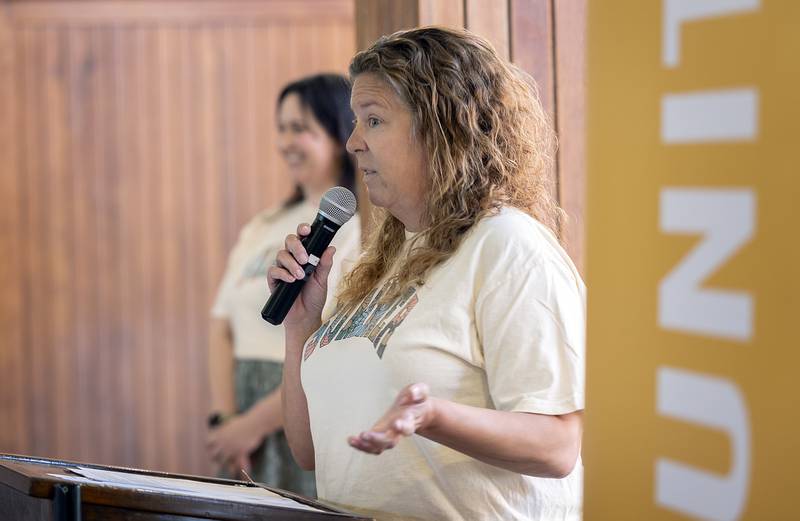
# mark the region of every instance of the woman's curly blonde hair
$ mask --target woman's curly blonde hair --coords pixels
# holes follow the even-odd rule
[[[555,150],[555,135],[540,102],[534,82],[528,75],[501,59],[486,40],[465,30],[436,27],[426,27],[396,33],[381,38],[352,59],[349,72],[352,80],[364,73],[375,74],[389,85],[411,111],[413,129],[427,155],[427,192],[423,219],[426,229],[415,237],[415,243],[404,260],[397,259],[405,241],[404,224],[383,209],[378,209],[377,220],[360,261],[345,278],[338,299],[344,308],[356,305],[393,269],[394,275],[381,300],[386,302],[394,299],[412,285],[423,284],[429,271],[454,254],[468,230],[483,217],[496,212],[503,206],[516,207],[537,219],[559,237],[563,213],[552,196],[553,188],[549,173]]]

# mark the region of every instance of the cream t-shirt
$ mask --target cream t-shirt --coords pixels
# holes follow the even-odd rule
[[[389,305],[377,305],[380,288],[372,293],[352,313],[334,315],[306,342],[301,370],[302,383],[307,399],[315,453],[318,497],[383,520],[578,520],[581,515],[582,467],[580,460],[572,473],[564,479],[533,478],[491,466],[416,434],[404,440],[378,457],[357,451],[347,444],[347,437],[368,429],[385,413],[402,387],[415,382],[427,382],[433,396],[476,407],[556,415],[584,409],[585,287],[572,262],[546,227],[519,210],[507,208],[475,225],[455,254],[430,274],[423,286],[411,289]]]
[[[261,310],[270,295],[266,278],[267,269],[274,263],[278,250],[283,249],[286,236],[295,232],[301,222],[311,223],[317,214],[318,205],[304,201],[287,209],[267,210],[254,217],[242,230],[236,245],[230,254],[226,270],[211,311],[211,316],[229,320],[233,335],[234,355],[236,359],[256,359],[282,362],[284,358],[284,332],[282,327],[269,324],[261,316]],[[334,288],[345,271],[352,266],[360,253],[360,218],[355,214],[336,234],[331,244],[337,249],[329,280],[328,298],[323,316],[327,316],[335,307]]]

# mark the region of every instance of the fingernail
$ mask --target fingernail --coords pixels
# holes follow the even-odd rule
[[[304,275],[304,271],[302,269],[298,268],[295,273],[298,279],[303,279],[305,274]]]

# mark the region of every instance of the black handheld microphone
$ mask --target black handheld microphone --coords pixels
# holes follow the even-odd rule
[[[263,308],[261,314],[262,318],[268,322],[275,325],[281,324],[309,277],[314,271],[323,253],[340,227],[354,215],[356,210],[356,198],[348,189],[341,187],[333,187],[326,192],[321,200],[318,214],[312,225],[310,234],[301,240],[308,254],[309,262],[302,267],[305,274],[304,278],[290,283],[277,280],[275,289]]]

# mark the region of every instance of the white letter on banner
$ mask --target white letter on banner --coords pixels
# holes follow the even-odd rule
[[[718,17],[757,10],[760,4],[760,0],[663,0],[662,52],[662,62],[669,68],[674,68],[678,66],[680,61],[680,51],[681,25],[685,22]]]
[[[744,510],[749,486],[750,460],[750,436],[748,412],[742,396],[737,386],[728,380],[675,368],[660,367],[657,376],[657,412],[663,416],[722,431],[729,437],[731,446],[731,459],[730,470],[727,475],[718,475],[667,458],[659,458],[656,463],[656,501],[659,505],[697,518],[716,521],[732,521],[738,519]]]
[[[741,88],[709,91],[697,91],[685,93],[672,93],[664,95],[661,102],[661,139],[664,144],[689,144],[693,143],[751,141],[755,140],[758,132],[758,123],[759,99],[758,90],[754,88]]]
[[[749,190],[717,189],[663,189],[660,198],[660,231],[672,234],[702,234],[705,238],[661,282],[659,287],[658,318],[660,326],[666,329],[690,332],[742,341],[748,341],[752,335],[753,309],[752,298],[747,292],[701,288],[702,282],[717,270],[753,236],[755,216],[755,195]]]

